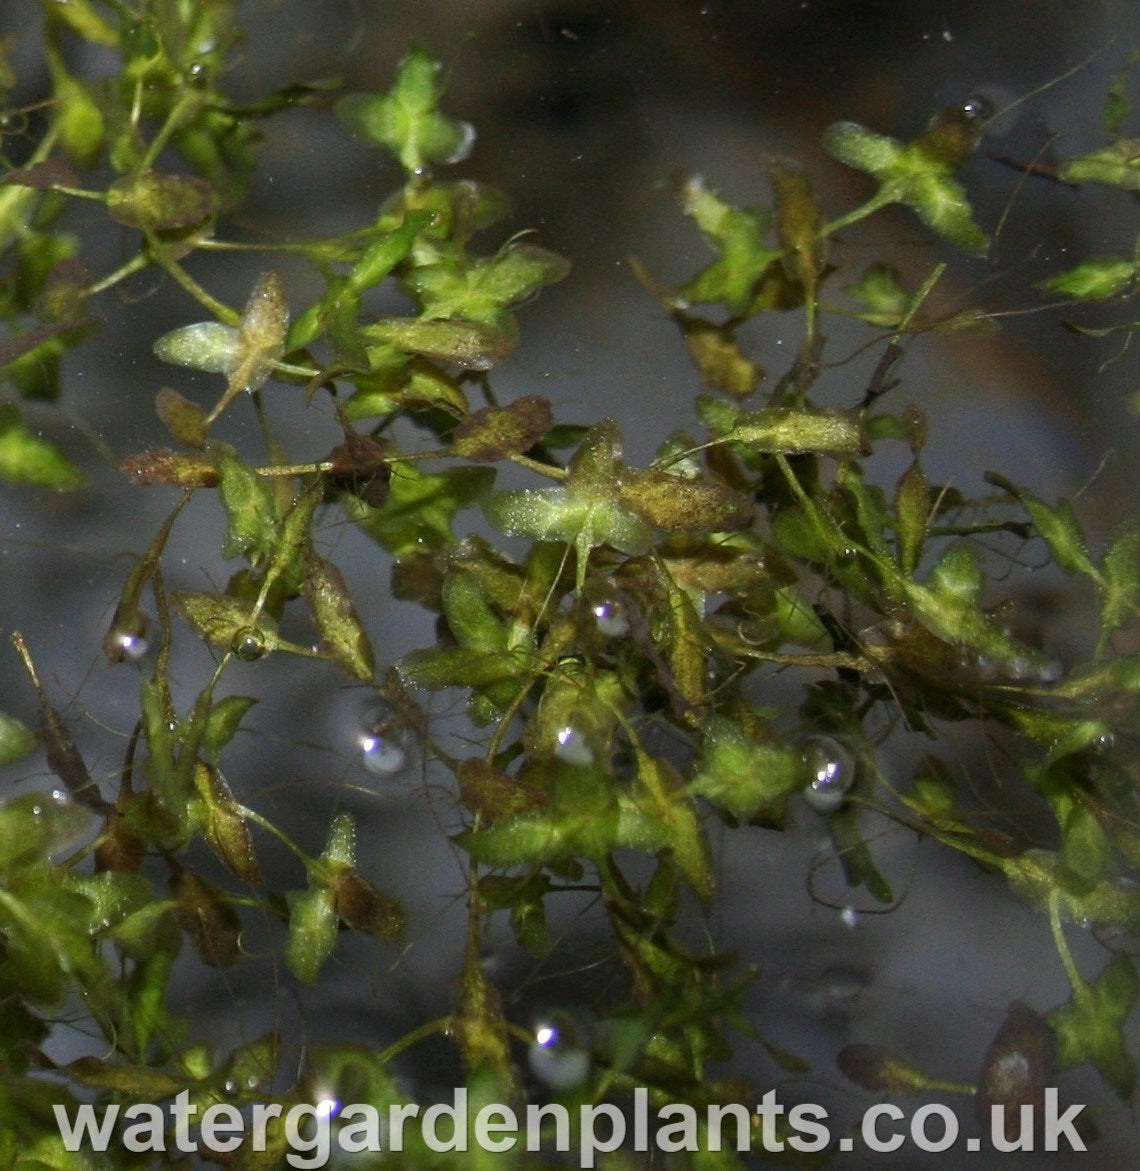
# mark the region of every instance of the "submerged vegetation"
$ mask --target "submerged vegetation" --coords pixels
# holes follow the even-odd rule
[[[28,425],[19,399],[60,396],[62,360],[98,330],[97,303],[144,269],[160,271],[187,301],[186,324],[145,343],[163,360],[217,375],[217,401],[206,410],[171,389],[125,388],[157,411],[171,442],[125,460],[123,490],[168,494],[171,511],[125,578],[103,653],[142,664],[137,722],[115,783],[94,777],[19,631],[11,636],[40,702],[40,733],[0,715],[0,760],[11,767],[42,746],[59,788],[8,788],[0,817],[0,1165],[33,1167],[155,1166],[156,1155],[119,1146],[106,1156],[65,1150],[51,1104],[163,1102],[185,1091],[196,1104],[311,1103],[321,1087],[380,1108],[407,1100],[390,1061],[435,1033],[448,1038],[462,1064],[472,1105],[523,1102],[535,1085],[564,1102],[627,1102],[642,1087],[653,1104],[759,1102],[766,1088],[719,1072],[735,1045],[747,972],[691,941],[684,918],[718,898],[710,826],[779,828],[799,801],[815,810],[849,884],[886,909],[897,897],[864,827],[878,813],[1004,877],[1052,934],[1072,995],[1063,1004],[1013,1005],[972,1088],[980,1106],[1038,1102],[1060,1073],[1089,1062],[1123,1103],[1135,1099],[1135,1066],[1124,1031],[1138,988],[1129,942],[1140,927],[1140,656],[1114,650],[1140,612],[1140,523],[1091,549],[1072,510],[994,472],[983,501],[927,478],[922,455],[936,441],[918,408],[895,405],[912,336],[947,324],[927,309],[943,265],[912,289],[886,261],[869,266],[846,298],[882,351],[876,374],[838,409],[813,402],[834,281],[827,248],[838,232],[894,203],[969,255],[989,246],[956,174],[994,112],[979,98],[942,112],[909,144],[842,122],[826,132],[825,149],[872,179],[875,193],[855,209],[823,208],[802,170],[773,163],[771,208],[735,208],[695,177],[682,185],[681,204],[712,250],[709,266],[676,288],[639,269],[640,281],[682,331],[701,387],[693,414],[645,468],[627,465],[617,423],[567,424],[541,396],[497,400],[491,373],[519,345],[518,307],[568,271],[567,261],[522,237],[481,245],[503,211],[500,194],[444,171],[467,155],[475,131],[443,112],[440,66],[424,49],[409,51],[389,92],[340,96],[334,110],[349,133],[398,159],[406,179],[361,227],[334,238],[281,242],[311,263],[323,289],[303,304],[269,261],[241,306],[224,303],[192,274],[199,251],[223,252],[254,168],[261,120],[324,93],[300,84],[239,106],[224,91],[236,0],[42,3],[52,100],[4,113],[0,185],[0,371],[13,395],[0,409],[0,479],[75,491],[84,473]],[[467,874],[467,951],[449,1016],[422,1023],[385,1053],[350,1045],[313,1047],[298,1072],[271,1033],[227,1051],[199,1043],[169,994],[176,957],[190,948],[204,971],[243,963],[243,931],[259,916],[293,981],[319,986],[345,929],[377,936],[377,957],[406,932],[400,889],[381,890],[362,873],[352,815],[330,807],[325,849],[312,856],[274,825],[227,767],[227,752],[266,679],[287,656],[342,675],[373,695],[361,744],[367,768],[383,779],[425,762],[451,795]],[[609,1018],[578,1042],[511,1018],[481,956],[489,922],[505,916],[524,950],[539,958],[565,943],[548,929],[547,910],[566,891],[595,893],[625,983]],[[1078,663],[1021,640],[987,593],[988,549],[1000,539],[1041,548],[1097,602],[1099,623]],[[366,533],[391,571],[391,602],[438,615],[436,644],[382,663],[321,527],[334,517]],[[1049,832],[1011,830],[1006,794],[988,801],[939,754],[948,725],[1007,729],[1005,772]],[[220,510],[232,576],[214,591],[167,590],[163,566],[180,552],[191,497]],[[1105,107],[1106,146],[1063,163],[1061,179],[1138,189],[1137,140],[1126,137],[1128,62]],[[861,1044],[838,1055],[844,1074],[877,1092],[945,1090],[944,1071],[915,1069],[904,1055]],[[802,314],[802,342],[791,368],[769,379],[737,332],[744,322],[767,312]],[[1089,300],[1127,298],[1138,276],[1135,257],[1089,260],[1051,280],[1051,292]],[[343,437],[331,450],[284,450],[259,402],[270,394],[296,412],[333,413]],[[123,228],[133,250],[113,271],[86,271],[83,234],[104,215]],[[473,730],[466,739],[438,734],[424,711],[428,692],[462,695]],[[930,737],[913,776],[887,775],[882,745],[903,729]],[[275,839],[298,857],[306,884],[280,890],[265,878],[259,855]],[[91,1034],[90,1054],[59,1066],[44,1048],[61,1017]],[[1080,971],[1065,941],[1070,924],[1101,933],[1109,950],[1101,970]],[[270,1125],[268,1151],[215,1152],[230,1167],[272,1167],[284,1159],[288,1137]],[[214,667],[185,704],[183,654],[196,636],[214,649]],[[238,447],[213,435],[223,413],[252,411],[258,405],[256,437]],[[388,283],[407,298],[407,315],[379,317],[363,308],[368,292]],[[118,62],[97,80],[72,71],[79,40]],[[877,454],[903,445],[910,462],[892,487],[874,473]],[[541,1166],[544,1156],[521,1151],[466,1156],[473,1166]],[[430,1168],[455,1159],[420,1146],[384,1164]],[[788,681],[780,704],[757,700],[756,684],[780,671]],[[678,1166],[734,1168],[738,1156],[697,1153]]]

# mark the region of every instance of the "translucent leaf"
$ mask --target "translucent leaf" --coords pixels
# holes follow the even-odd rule
[[[81,487],[87,483],[87,477],[51,444],[29,431],[25,425],[18,407],[11,403],[0,405],[0,478],[14,485],[34,485],[63,490]]]
[[[223,554],[227,559],[245,553],[255,562],[272,555],[277,545],[278,511],[273,489],[269,482],[235,459],[223,458],[219,464],[219,487],[229,526],[222,548]]]
[[[891,327],[897,324],[905,312],[910,302],[910,296],[903,287],[897,269],[883,261],[869,266],[855,284],[846,287],[846,291],[867,305],[872,312],[864,318],[873,324]]]
[[[510,317],[500,316],[493,324],[459,319],[439,320],[404,318],[387,318],[363,326],[360,331],[365,340],[392,346],[412,354],[421,354],[432,359],[453,363],[466,369],[480,371],[489,369],[507,357],[518,344],[517,327]],[[370,347],[369,356],[374,356]]]
[[[352,676],[363,681],[372,679],[375,667],[373,652],[370,640],[360,621],[340,570],[324,558],[313,554],[309,559],[305,583],[305,595],[315,624],[322,637],[324,651]]]
[[[201,961],[210,966],[222,968],[232,966],[242,958],[241,945],[242,922],[233,902],[217,885],[205,878],[189,871],[179,870],[172,878],[170,884],[171,893],[177,901],[177,915],[179,924],[186,933]]]
[[[99,1089],[115,1091],[129,1095],[136,1100],[155,1101],[172,1096],[187,1087],[187,1079],[173,1076],[146,1066],[133,1065],[117,1062],[113,1064],[89,1055],[71,1062],[60,1068],[70,1077],[80,1084]]]
[[[1047,542],[1058,565],[1068,573],[1079,573],[1097,580],[1100,576],[1085,547],[1084,536],[1070,503],[1062,499],[1054,508],[1045,504],[1023,488],[994,473],[986,473],[985,479],[1016,497],[1028,513],[1038,533]]]
[[[119,224],[149,232],[180,231],[197,226],[215,214],[217,207],[213,189],[207,181],[196,176],[180,176],[151,171],[124,176],[112,183],[107,192],[107,210]]]
[[[1102,629],[1105,636],[1124,625],[1140,612],[1140,525],[1134,524],[1125,529],[1111,544],[1104,558],[1102,570],[1103,576]]]
[[[1110,298],[1125,291],[1133,282],[1138,274],[1135,261],[1123,258],[1103,258],[1086,261],[1042,283],[1039,287],[1045,290],[1089,300]]]
[[[715,885],[709,845],[691,796],[686,792],[679,773],[669,762],[638,750],[638,789],[631,795],[637,806],[661,826],[660,845],[670,850],[677,868],[700,897],[707,900],[713,896]]]
[[[776,223],[780,242],[790,258],[784,262],[792,274],[804,287],[809,297],[814,299],[816,286],[823,267],[823,244],[819,234],[822,223],[822,215],[809,179],[803,172],[775,165],[771,170],[771,179],[776,198]]]
[[[329,890],[318,886],[302,892],[288,892],[289,922],[285,946],[285,961],[290,972],[303,984],[315,987],[320,969],[332,951],[337,937],[338,919]]]
[[[553,793],[548,803],[512,819],[459,835],[458,841],[471,856],[492,866],[536,865],[579,856],[601,859],[619,843],[619,811],[615,795],[608,781],[598,770],[553,760],[543,770]]]
[[[985,1126],[989,1126],[993,1107],[1000,1106],[1008,1111],[1029,1104],[1039,1111],[1043,1108],[1045,1088],[1054,1084],[1058,1038],[1046,1019],[1022,1003],[1014,1001],[987,1051],[979,1079],[976,1103],[978,1118]],[[1014,1122],[1014,1115],[1006,1113],[1007,1128]]]
[[[563,280],[569,271],[569,261],[551,252],[528,244],[510,244],[494,256],[460,266],[451,261],[416,268],[404,281],[422,303],[424,316],[441,319],[462,319],[494,325],[502,320],[504,310],[531,297],[543,287]]]
[[[228,377],[227,389],[224,398],[214,409],[210,418],[217,414],[231,398],[240,393],[256,390],[267,381],[274,364],[282,356],[288,327],[289,313],[282,280],[276,272],[268,271],[259,275],[244,308],[237,334],[237,346],[230,365],[223,368]]]
[[[520,945],[533,956],[542,957],[549,954],[553,941],[547,927],[545,912],[545,898],[551,889],[550,877],[544,873],[519,876],[484,875],[479,881],[479,894],[487,910],[510,909],[511,928]]]
[[[41,862],[46,857],[76,844],[92,825],[92,815],[88,808],[57,793],[47,794],[28,792],[11,798],[0,805],[0,872],[8,873],[19,867]]]
[[[1134,191],[1140,191],[1140,139],[1121,138],[1107,147],[1070,159],[1061,166],[1059,176],[1062,181],[1071,183],[1096,182]]]
[[[867,1043],[853,1043],[843,1047],[837,1055],[837,1063],[841,1072],[850,1080],[861,1087],[874,1093],[892,1096],[909,1093],[921,1092],[930,1088],[931,1080],[904,1058],[883,1046]]]
[[[408,210],[398,227],[382,232],[374,228],[375,236],[368,244],[348,275],[347,282],[349,288],[361,292],[378,284],[385,279],[395,266],[410,253],[418,235],[433,222],[433,214],[427,210]],[[301,342],[291,338],[291,347],[307,344],[311,338]]]
[[[757,741],[748,737],[739,725],[725,718],[713,718],[705,727],[703,748],[688,789],[690,795],[702,797],[740,821],[748,821],[762,814],[775,818],[782,813],[787,798],[805,785],[806,773],[800,753],[777,743]]]
[[[339,813],[332,820],[324,849],[321,856],[321,863],[332,863],[335,872],[340,873],[342,868],[354,866],[356,857],[356,831],[354,818],[349,813]]]
[[[232,695],[215,702],[209,709],[201,740],[201,750],[215,760],[222,750],[235,736],[245,715],[259,700],[253,697],[237,695]]]
[[[237,363],[241,350],[241,339],[237,328],[214,321],[206,321],[180,327],[161,336],[153,345],[153,351],[158,358],[169,363],[213,373],[228,373]]]
[[[257,657],[282,645],[267,615],[262,614],[254,618],[253,605],[241,599],[215,594],[174,591],[170,597],[172,605],[201,637],[212,644],[227,650],[232,649],[241,657],[245,657],[238,648],[242,640],[260,639],[260,649]]]
[[[542,790],[521,778],[516,777],[481,758],[471,758],[460,762],[457,771],[460,795],[464,808],[477,816],[481,825],[488,827],[530,811],[543,804],[547,798]]]
[[[731,330],[675,310],[673,315],[681,327],[686,346],[700,373],[703,386],[709,389],[722,390],[737,397],[746,397],[756,390],[763,377],[762,369],[743,354]]]
[[[913,463],[900,480],[896,496],[898,559],[900,567],[904,573],[913,574],[920,560],[926,536],[927,526],[931,514],[930,487],[925,475],[918,463]]]
[[[452,635],[461,646],[482,651],[496,651],[508,649],[505,628],[491,607],[479,581],[474,573],[456,569],[449,573],[443,583],[441,598],[445,617]]]
[[[856,412],[777,407],[751,412],[737,412],[729,428],[718,435],[721,439],[739,444],[755,452],[779,452],[787,454],[826,454],[842,459],[855,458],[865,453],[866,443],[860,415]]]
[[[1125,1101],[1130,1100],[1135,1086],[1135,1065],[1126,1048],[1124,1030],[1135,1003],[1139,984],[1132,959],[1127,954],[1117,954],[1107,965],[1092,985],[1080,984],[1074,988],[1072,1000],[1050,1014],[1049,1019],[1058,1037],[1058,1067],[1066,1069],[1088,1061],[1095,1067],[1110,1087]]]
[[[613,420],[604,420],[590,429],[570,465],[567,483],[555,487],[495,493],[484,502],[484,511],[490,521],[509,535],[526,536],[543,540],[562,540],[574,545],[577,553],[576,578],[579,590],[584,582],[591,549],[606,544],[630,554],[644,553],[652,545],[652,528],[621,501],[619,473],[622,450],[620,436]]]
[[[694,302],[724,302],[732,312],[739,314],[747,310],[753,299],[757,284],[769,269],[782,255],[782,249],[768,246],[764,242],[770,226],[770,217],[764,212],[737,209],[726,203],[698,177],[694,176],[685,181],[681,194],[683,209],[695,222],[710,245],[718,254],[719,258],[678,291],[678,296]]]
[[[336,878],[329,886],[336,914],[349,927],[372,934],[386,941],[393,941],[401,935],[405,928],[405,916],[399,903],[376,888],[358,875],[355,870],[349,870]]]
[[[467,123],[455,121],[439,113],[436,107],[444,89],[439,62],[421,48],[414,48],[400,63],[395,84],[388,94],[353,94],[341,99],[336,106],[337,115],[358,136],[391,150],[410,174],[421,174],[430,163],[451,163],[461,161],[469,152],[474,142],[474,131]]]
[[[876,204],[902,203],[912,209],[927,226],[965,251],[983,255],[988,247],[988,239],[972,218],[972,211],[964,190],[951,175],[961,160],[956,149],[947,154],[939,148],[941,142],[923,136],[905,145],[849,121],[828,126],[823,138],[824,149],[841,162],[872,175],[879,183]]]
[[[1057,880],[1069,891],[1076,894],[1084,894],[1095,888],[1100,881],[1113,875],[1115,870],[1113,848],[1095,813],[1078,802],[1074,802],[1069,810],[1062,827],[1063,838],[1058,857]]]
[[[199,762],[194,771],[194,784],[201,802],[201,810],[197,818],[201,832],[217,856],[230,871],[246,882],[255,883],[260,882],[260,873],[249,828],[224,779],[215,767]]]
[[[395,556],[401,557],[414,553],[432,551],[453,543],[456,539],[452,527],[453,519],[460,510],[476,501],[494,481],[494,470],[487,468],[453,468],[436,475],[421,472],[413,464],[401,463],[392,466],[389,497],[381,509],[372,508],[357,497],[345,497],[344,504],[351,518]]]
[[[483,651],[461,647],[436,647],[413,651],[400,659],[400,673],[409,683],[430,690],[440,690],[450,686],[466,687],[482,690],[504,682],[514,682],[525,676],[530,668],[529,656],[513,651]]]
[[[38,746],[38,739],[34,732],[18,719],[0,710],[0,768],[15,762],[31,754]]]
[[[1131,110],[1131,103],[1128,96],[1128,88],[1133,67],[1140,61],[1140,51],[1133,49],[1126,57],[1124,66],[1113,78],[1105,98],[1102,113],[1102,123],[1109,134],[1118,135]]]

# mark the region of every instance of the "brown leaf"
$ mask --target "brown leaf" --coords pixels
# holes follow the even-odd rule
[[[718,532],[739,530],[751,523],[754,511],[751,501],[741,493],[722,485],[699,480],[692,480],[656,470],[632,470],[623,474],[620,486],[621,501],[641,518],[656,527],[668,531]]]
[[[976,1097],[978,1115],[984,1126],[990,1126],[993,1106],[1002,1107],[1006,1134],[1010,1141],[1019,1130],[1020,1105],[1032,1105],[1041,1111],[1046,1086],[1053,1084],[1058,1046],[1056,1033],[1045,1018],[1024,1004],[1014,1001],[987,1052],[980,1077]]]
[[[340,919],[350,927],[373,934],[387,941],[392,941],[401,935],[405,927],[405,915],[399,903],[381,892],[361,877],[353,870],[349,869],[333,882],[330,887],[336,912]]]
[[[131,477],[135,485],[158,484],[182,488],[214,487],[220,482],[215,461],[209,456],[190,453],[177,453],[167,448],[158,448],[129,457],[119,465],[118,470]]]
[[[0,178],[0,184],[9,185],[17,185],[42,190],[49,189],[59,186],[78,188],[81,184],[81,180],[65,159],[57,157],[45,160],[27,167],[11,171]]]
[[[457,772],[462,804],[478,817],[483,828],[517,816],[543,804],[546,797],[532,786],[481,758],[472,758],[460,762]]]
[[[206,964],[220,968],[231,966],[241,958],[240,938],[242,930],[241,919],[229,898],[214,884],[196,874],[179,870],[169,883],[171,892],[178,903],[178,919],[200,958]]]
[[[204,447],[207,431],[206,415],[203,409],[171,388],[162,388],[156,393],[155,406],[157,415],[175,440],[187,446],[199,448]]]
[[[527,395],[506,406],[488,406],[472,414],[456,428],[452,449],[456,455],[478,462],[494,462],[526,451],[542,439],[554,422],[550,401],[540,396]]]
[[[373,508],[381,508],[388,498],[391,469],[388,460],[388,447],[369,437],[360,435],[345,425],[345,442],[333,448],[326,459],[333,464],[328,475],[334,487],[351,492]]]

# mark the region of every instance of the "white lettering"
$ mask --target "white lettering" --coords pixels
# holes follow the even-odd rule
[[[822,1122],[829,1116],[826,1108],[820,1105],[809,1103],[800,1103],[790,1109],[788,1118],[789,1126],[796,1132],[788,1137],[788,1144],[795,1150],[801,1152],[818,1152],[824,1150],[830,1142],[830,1131]]]
[[[318,1168],[327,1165],[331,1150],[330,1120],[327,1108],[323,1105],[305,1103],[292,1106],[285,1116],[285,1136],[291,1152],[286,1155],[286,1160],[291,1166],[301,1168]],[[304,1122],[311,1122],[310,1137],[304,1137],[301,1132]],[[307,1154],[312,1156],[306,1160],[303,1156]]]
[[[784,1142],[776,1137],[776,1120],[784,1111],[784,1106],[775,1100],[775,1090],[769,1090],[765,1094],[760,1105],[755,1108],[755,1113],[762,1119],[761,1136],[761,1142],[764,1150],[770,1152],[780,1152],[784,1150]]]
[[[555,1124],[555,1135],[554,1146],[557,1151],[564,1152],[570,1150],[570,1120],[567,1108],[560,1103],[551,1103],[543,1105],[528,1104],[526,1108],[526,1151],[535,1153],[541,1149],[542,1137],[542,1121],[544,1117],[553,1117]]]
[[[163,1110],[155,1104],[139,1103],[127,1107],[123,1112],[123,1119],[147,1118],[124,1129],[122,1142],[124,1146],[132,1152],[165,1152],[165,1120]]]
[[[337,1134],[337,1141],[341,1150],[347,1153],[373,1153],[381,1151],[380,1118],[378,1110],[370,1104],[348,1104],[341,1112],[338,1117],[339,1128]]]
[[[1072,1125],[1072,1121],[1085,1109],[1084,1105],[1076,1104],[1070,1107],[1061,1115],[1057,1116],[1058,1094],[1056,1087],[1046,1087],[1045,1095],[1044,1150],[1052,1152],[1057,1152],[1059,1135],[1063,1130],[1071,1150],[1083,1152],[1087,1149],[1079,1134]]]
[[[442,1103],[433,1104],[423,1112],[421,1125],[425,1144],[434,1152],[467,1151],[467,1090],[463,1086],[455,1091],[452,1104]],[[439,1139],[437,1127],[438,1121],[442,1118],[450,1118],[452,1125],[452,1133],[450,1139],[446,1140]]]
[[[474,1120],[475,1139],[476,1145],[482,1150],[499,1153],[512,1149],[517,1144],[518,1120],[514,1110],[505,1105],[489,1104],[479,1110]],[[502,1137],[494,1137],[493,1132],[508,1132]],[[493,1117],[498,1117],[498,1122],[491,1121]]]
[[[700,1151],[698,1120],[696,1110],[688,1104],[666,1104],[657,1113],[658,1120],[663,1120],[678,1117],[677,1121],[658,1127],[655,1138],[656,1145],[664,1153],[689,1152],[696,1153]],[[679,1132],[675,1137],[673,1132]]]
[[[870,1150],[877,1153],[884,1153],[896,1150],[904,1143],[904,1134],[897,1133],[884,1140],[880,1139],[876,1131],[876,1124],[880,1117],[885,1117],[896,1121],[904,1119],[904,1113],[900,1108],[890,1103],[882,1103],[868,1109],[862,1118],[861,1129],[863,1141]]]
[[[617,1106],[605,1102],[594,1105],[585,1105],[581,1107],[581,1133],[580,1168],[591,1168],[595,1167],[595,1154],[600,1153],[610,1153],[617,1149],[625,1139],[626,1129],[625,1117]],[[610,1120],[611,1130],[609,1137],[604,1140],[599,1139],[595,1132],[595,1122],[597,1117],[603,1115]]]
[[[76,1118],[74,1127],[65,1106],[59,1104],[53,1104],[55,1119],[65,1150],[69,1152],[79,1152],[85,1141],[90,1149],[97,1152],[106,1152],[109,1146],[111,1135],[120,1108],[116,1105],[110,1105],[104,1113],[101,1125],[97,1121],[97,1113],[91,1104],[80,1104],[76,1110]]]

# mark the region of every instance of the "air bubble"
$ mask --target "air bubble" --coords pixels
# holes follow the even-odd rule
[[[630,621],[627,606],[619,599],[605,597],[592,602],[590,609],[599,633],[607,638],[620,639],[630,632]]]
[[[461,162],[467,159],[473,149],[476,137],[476,132],[474,126],[467,122],[460,122],[458,126],[460,133],[456,146],[451,153],[441,160],[445,164],[452,164]]]
[[[127,661],[137,662],[146,655],[151,645],[152,622],[149,616],[141,610],[135,610],[130,616],[117,615],[103,640],[104,654],[110,663],[115,664]]]
[[[395,777],[413,768],[419,757],[419,742],[416,733],[400,717],[393,707],[382,700],[372,700],[366,706],[362,721],[363,727],[357,738],[357,744],[362,756],[364,767],[372,774],[383,777]]]
[[[808,782],[802,790],[804,798],[812,808],[821,813],[834,812],[844,804],[856,778],[857,766],[852,752],[836,738],[825,735],[812,735],[801,740],[803,758],[808,774]]]
[[[580,767],[588,767],[595,762],[595,753],[584,732],[570,723],[556,730],[553,754],[565,763]]]
[[[243,627],[234,634],[231,644],[231,651],[239,659],[246,662],[253,662],[263,657],[267,651],[266,639],[263,632],[253,627]]]
[[[534,1028],[534,1041],[527,1052],[528,1064],[533,1075],[546,1086],[555,1091],[572,1090],[582,1085],[590,1075],[591,1057],[583,1035],[584,1031],[567,1012],[556,1012],[539,1021]]]
[[[974,92],[962,103],[961,112],[967,121],[980,127],[985,125],[994,118],[995,110],[993,101],[983,93]]]

